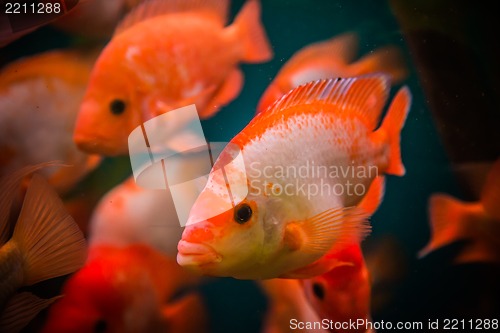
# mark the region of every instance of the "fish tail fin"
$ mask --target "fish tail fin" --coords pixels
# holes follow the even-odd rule
[[[402,162],[400,147],[400,133],[403,127],[409,111],[411,103],[411,94],[407,86],[405,86],[398,91],[391,104],[385,118],[382,123],[380,130],[383,130],[387,135],[389,142],[390,149],[389,150],[389,164],[387,168],[386,173],[399,176],[403,176],[405,173],[405,168]]]
[[[62,202],[55,192],[41,176],[35,174],[31,179],[12,238],[19,248],[24,258],[23,266],[24,270],[23,285],[31,285],[40,281],[74,272],[84,264],[86,257],[86,244],[82,233],[72,218],[66,211]]]
[[[487,176],[481,195],[481,201],[483,205],[485,212],[492,217],[496,219],[500,219],[500,160],[499,158],[493,165],[490,170]]]
[[[243,59],[245,62],[254,63],[269,61],[273,56],[273,52],[260,19],[261,7],[259,0],[248,0],[243,7],[235,19],[234,25],[238,32],[238,37],[243,44]]]
[[[378,72],[388,74],[391,78],[391,82],[395,83],[402,82],[408,75],[408,70],[402,53],[400,49],[394,46],[388,46],[379,49],[370,54],[363,57],[355,63],[351,65],[352,73],[356,75],[368,74]]]
[[[466,204],[448,195],[442,194],[434,194],[429,201],[429,216],[431,227],[431,239],[427,245],[419,252],[419,257],[422,257],[435,250],[445,245],[453,242],[466,236],[462,227],[464,218],[468,213],[468,208]]]

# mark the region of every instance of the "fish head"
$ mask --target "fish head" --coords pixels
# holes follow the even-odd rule
[[[78,148],[86,152],[111,156],[116,155],[122,155],[128,153],[127,140],[128,136],[135,128],[141,124],[142,117],[139,97],[141,93],[134,75],[107,47],[101,54],[92,71],[87,89],[81,104],[77,118],[73,138]]]

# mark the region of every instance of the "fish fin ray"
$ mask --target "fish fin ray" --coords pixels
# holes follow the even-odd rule
[[[389,164],[387,168],[386,173],[399,176],[403,176],[405,173],[405,168],[401,158],[400,135],[410,109],[411,101],[412,97],[408,87],[405,86],[398,91],[392,102],[379,130],[386,131],[389,142]]]
[[[228,76],[221,86],[217,91],[215,95],[204,110],[200,112],[200,117],[204,119],[208,118],[216,114],[219,109],[223,106],[228,104],[236,98],[239,94],[243,86],[243,75],[242,71],[238,69],[234,69]]]
[[[24,256],[24,285],[30,285],[51,278],[71,273],[82,267],[86,258],[86,243],[82,233],[72,218],[67,212],[61,200],[55,192],[41,176],[35,174],[31,179],[12,238],[19,247]]]
[[[260,19],[261,8],[259,0],[248,0],[236,17],[234,23],[233,23],[238,32],[237,36],[241,43],[243,43],[243,56],[242,60],[249,63],[258,63],[268,61],[273,57],[273,52],[263,26]]]
[[[378,124],[384,106],[387,100],[390,87],[389,84],[389,76],[382,74],[373,74],[364,76],[347,78],[326,79],[310,82],[293,89],[277,101],[262,114],[273,114],[299,105],[314,104],[322,104],[335,106],[335,112],[347,113],[351,113],[356,115],[366,123],[370,130],[374,130]]]
[[[131,27],[145,20],[164,15],[173,13],[186,12],[199,12],[204,14],[213,19],[222,26],[226,25],[228,14],[229,4],[229,0],[171,0],[167,1],[161,0],[147,0],[134,7],[117,26],[113,35],[116,36],[127,30]]]

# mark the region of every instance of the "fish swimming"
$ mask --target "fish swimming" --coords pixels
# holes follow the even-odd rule
[[[74,123],[84,94],[95,55],[95,51],[85,52],[74,50],[57,50],[43,53],[21,59],[11,63],[0,71],[0,130],[0,175],[5,175],[28,164],[36,164],[51,160],[61,161],[68,166],[61,165],[39,170],[60,193],[70,189],[99,164],[101,158],[96,155],[91,155],[81,152],[73,141]]]
[[[50,308],[47,321],[42,331],[47,333],[70,332],[80,333],[109,332],[137,333],[146,332],[197,332],[201,333],[208,331],[207,324],[206,310],[199,295],[190,291],[183,296],[175,297],[176,293],[195,284],[199,278],[179,267],[173,258],[166,257],[145,244],[137,244],[124,247],[102,245],[91,248],[87,264],[69,279],[63,288],[64,297]]]
[[[26,324],[45,306],[49,305],[54,299],[48,300],[40,300],[33,295],[26,293],[15,295],[16,291],[23,286],[29,286],[41,281],[71,273],[82,266],[86,257],[86,247],[83,235],[66,211],[60,199],[54,191],[40,175],[34,174],[31,178],[11,237],[11,223],[14,219],[11,210],[20,193],[20,185],[24,178],[44,165],[38,165],[21,169],[0,180],[0,323],[13,329],[21,328]]]
[[[500,263],[500,162],[499,158],[490,169],[481,192],[480,200],[476,202],[464,202],[445,194],[434,194],[429,201],[429,212],[432,236],[428,244],[419,253],[421,257],[439,248],[460,240],[468,241],[456,259],[456,263],[483,262]]]
[[[237,64],[265,62],[272,57],[272,51],[260,21],[260,3],[256,0],[248,0],[230,26],[225,27],[228,4],[228,0],[154,0],[144,2],[131,11],[118,27],[114,36],[99,57],[92,71],[89,84],[77,120],[74,136],[75,143],[84,151],[108,155],[123,155],[128,152],[127,139],[129,134],[144,122],[166,112],[188,105],[195,104],[201,118],[207,118],[214,115],[220,107],[227,104],[238,96],[243,84],[243,75]]]
[[[334,246],[360,240],[368,231],[366,216],[355,207],[366,193],[371,183],[377,176],[387,174],[402,176],[405,172],[400,153],[400,133],[410,107],[411,96],[407,87],[401,88],[394,98],[380,127],[376,131],[381,113],[388,97],[389,83],[386,75],[370,75],[356,78],[322,80],[301,86],[293,90],[264,112],[257,115],[230,143],[240,149],[245,168],[231,162],[235,154],[233,150],[224,150],[213,167],[206,186],[192,208],[178,248],[178,263],[207,275],[224,276],[246,279],[286,277],[295,278],[294,272],[317,261]],[[228,189],[234,190],[248,188],[248,193],[243,200],[230,196]],[[360,186],[358,193],[349,190],[349,186]],[[303,269],[299,275],[301,279],[308,276]],[[323,273],[315,268],[313,276]],[[232,178],[229,185],[225,178]],[[370,167],[376,169],[370,175]],[[298,176],[301,169],[305,175]],[[362,172],[353,174],[354,169]]]
[[[257,112],[262,112],[273,103],[292,89],[308,82],[315,80],[342,77],[352,77],[366,74],[379,73],[389,74],[393,83],[401,82],[408,74],[401,51],[395,46],[382,47],[355,61],[358,45],[358,39],[355,33],[345,33],[328,40],[314,43],[303,48],[295,53],[280,70],[263,94],[257,108]]]

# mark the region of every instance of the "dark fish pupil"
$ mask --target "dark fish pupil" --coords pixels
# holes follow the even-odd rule
[[[316,297],[321,300],[323,300],[325,295],[323,286],[318,283],[314,283],[312,286],[313,292]]]
[[[114,115],[118,115],[122,114],[125,110],[126,106],[125,102],[119,99],[114,99],[110,104],[110,110]]]
[[[246,222],[250,219],[252,215],[252,211],[249,205],[245,204],[240,204],[242,205],[237,206],[235,210],[235,221],[241,224]]]
[[[95,323],[94,330],[95,333],[102,333],[106,332],[107,328],[107,322],[105,320],[101,319]]]

